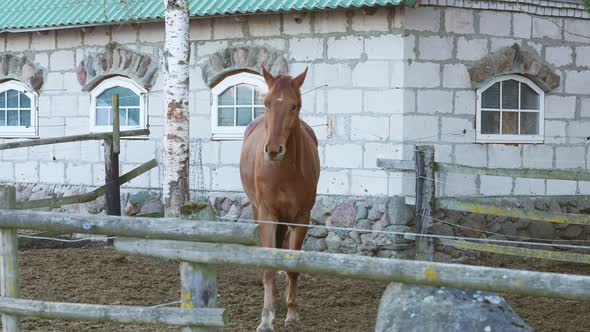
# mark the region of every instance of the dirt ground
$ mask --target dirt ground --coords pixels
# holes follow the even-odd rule
[[[22,250],[20,258],[23,294],[25,298],[53,301],[105,304],[138,305],[153,305],[175,301],[179,298],[178,263],[137,256],[122,256],[111,249],[94,244],[81,248],[42,249]],[[302,320],[296,328],[289,328],[290,331],[373,331],[379,301],[386,284],[380,282],[358,281],[306,275],[302,275],[300,285],[300,315]],[[254,331],[258,323],[262,304],[262,288],[259,271],[240,267],[222,266],[218,269],[221,306],[229,311],[230,325],[222,331]],[[508,301],[521,317],[538,331],[590,331],[590,303],[540,298],[505,295]],[[151,326],[137,326],[106,323],[74,322],[27,318],[23,324],[24,331],[58,331],[62,332],[101,331],[178,331],[178,328],[166,328]],[[493,257],[474,263],[511,268],[582,274],[590,275],[590,266],[500,257]],[[276,331],[287,331],[281,324],[286,312],[281,309],[275,322]],[[282,290],[284,285],[281,279],[279,286]]]

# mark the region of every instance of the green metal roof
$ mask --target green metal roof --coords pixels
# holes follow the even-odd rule
[[[87,25],[131,21],[155,20],[163,18],[163,0],[0,0],[0,30],[11,30],[44,28],[64,26]],[[396,5],[404,4],[412,6],[416,0],[189,0],[191,16],[203,16],[245,14],[264,12],[271,12],[292,11],[371,6]]]

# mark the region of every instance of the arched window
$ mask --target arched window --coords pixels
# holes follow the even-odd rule
[[[0,83],[0,137],[38,137],[38,111],[37,106],[38,94],[32,91],[24,84],[18,81],[13,80]]]
[[[262,76],[250,73],[242,72],[225,78],[215,86],[212,89],[211,130],[213,139],[242,139],[243,134],[248,124],[256,118],[264,113],[265,109],[261,95],[267,93],[268,88]]]
[[[532,81],[524,77],[516,75],[505,75],[496,78],[481,88],[477,90],[477,111],[476,138],[477,142],[520,143],[542,143],[544,132],[544,92]]]
[[[146,99],[147,91],[128,78],[116,76],[105,80],[98,84],[91,92],[90,129],[93,132],[103,132],[112,130],[113,120],[112,97],[115,93],[119,95],[120,124],[121,130],[128,130],[145,128],[146,124]]]

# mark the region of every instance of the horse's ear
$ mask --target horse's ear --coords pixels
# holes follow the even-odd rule
[[[303,84],[305,80],[308,69],[308,67],[306,67],[306,68],[303,73],[302,73],[293,79],[293,82],[297,88],[300,88]]]
[[[268,87],[270,88],[272,87],[275,80],[275,78],[262,64],[262,70],[263,76],[266,82]]]

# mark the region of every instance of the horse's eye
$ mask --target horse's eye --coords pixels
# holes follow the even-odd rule
[[[292,109],[293,112],[297,110],[297,106],[293,106]]]

